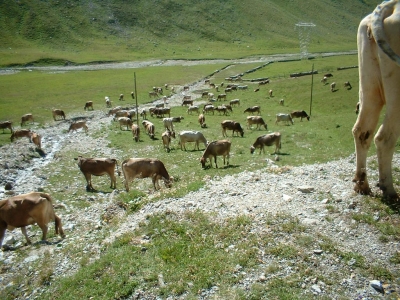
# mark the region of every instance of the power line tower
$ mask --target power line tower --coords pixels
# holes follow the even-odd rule
[[[299,36],[300,50],[302,60],[303,59],[308,59],[308,54],[309,56],[308,49],[308,44],[309,46],[312,30],[316,25],[312,23],[300,22],[296,24],[295,23],[295,28],[298,32]]]

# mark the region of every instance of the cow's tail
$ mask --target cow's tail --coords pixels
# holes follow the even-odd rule
[[[40,193],[40,197],[44,198],[45,199],[49,202],[51,210],[52,215],[54,219],[55,225],[55,234],[60,234],[61,238],[65,238],[65,235],[62,226],[61,219],[55,214],[53,204],[53,200],[51,196],[49,194],[45,193]],[[49,211],[46,213],[50,213],[50,211]]]
[[[377,6],[377,7],[372,14],[371,21],[371,27],[370,27],[373,36],[380,49],[392,60],[400,67],[400,55],[396,54],[392,48],[389,44],[385,33],[383,23],[385,18],[392,14],[395,7],[399,3],[396,1],[392,1],[388,2],[385,2]]]

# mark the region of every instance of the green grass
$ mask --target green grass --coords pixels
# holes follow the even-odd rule
[[[356,32],[360,20],[374,9],[381,1],[374,0],[350,2],[331,0],[322,2],[317,0],[304,1],[296,0],[291,2],[254,0],[247,2],[236,0],[223,1],[211,0],[206,2],[177,0],[171,1],[140,1],[134,4],[120,0],[82,2],[78,1],[62,1],[58,2],[33,0],[23,0],[0,3],[0,29],[2,33],[0,40],[0,66],[37,62],[48,63],[71,61],[78,63],[85,63],[93,61],[104,61],[139,60],[153,58],[177,58],[182,59],[203,58],[235,58],[256,55],[299,52],[299,33],[295,25],[300,22],[312,22],[317,26],[312,29],[309,47],[309,52],[319,52],[352,50],[356,48]]]

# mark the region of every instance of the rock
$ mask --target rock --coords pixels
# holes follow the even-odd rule
[[[314,191],[314,187],[308,186],[300,186],[296,188],[299,189],[297,190],[303,193],[310,193]]]
[[[313,253],[319,255],[323,253],[323,250],[319,249],[315,249],[314,251],[313,249]]]
[[[32,262],[40,258],[39,257],[38,255],[33,255],[31,256],[30,256],[24,259],[24,262],[27,263]]]
[[[372,287],[378,292],[384,294],[384,289],[381,282],[378,280],[374,280],[370,281],[371,288]]]
[[[311,290],[315,293],[320,294],[322,291],[319,285],[315,284],[311,286]]]
[[[13,186],[11,182],[7,182],[5,185],[4,189],[8,191],[12,190],[13,188]]]
[[[282,197],[284,201],[290,201],[294,198],[288,195],[284,194],[283,194]]]

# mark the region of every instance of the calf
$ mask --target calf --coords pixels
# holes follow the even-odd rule
[[[234,136],[234,134],[236,131],[238,136],[240,132],[241,137],[245,136],[244,135],[244,131],[240,124],[240,123],[230,120],[223,120],[225,121],[221,122],[222,132],[223,137],[227,137],[226,130],[232,130],[232,136]]]
[[[92,111],[94,109],[93,106],[93,101],[87,101],[85,104],[84,108],[85,112],[87,109],[88,111],[90,107]]]
[[[59,109],[53,109],[52,111],[52,115],[55,122],[58,116],[58,119],[60,119],[60,118],[64,120],[65,120],[65,114],[63,110]]]
[[[101,176],[107,174],[110,178],[111,182],[110,189],[116,189],[116,183],[115,168],[117,165],[117,172],[118,170],[118,165],[116,159],[106,158],[83,158],[82,156],[78,156],[75,160],[77,160],[78,166],[85,178],[87,182],[86,191],[95,191],[92,185],[91,179],[91,175],[97,176]]]
[[[60,218],[55,214],[51,197],[49,194],[37,192],[30,192],[30,193],[14,196],[0,201],[0,249],[5,235],[6,229],[11,230],[16,228],[20,228],[28,244],[32,244],[29,238],[26,230],[26,226],[36,224],[42,229],[42,241],[46,241],[48,229],[48,224],[51,220],[55,222],[55,233],[60,235],[63,239],[65,237]]]
[[[223,163],[225,166],[225,158],[227,167],[229,164],[230,150],[231,146],[231,142],[227,140],[217,140],[219,141],[214,141],[210,143],[209,143],[202,156],[200,160],[201,164],[202,164],[202,168],[205,168],[207,160],[208,158],[210,161],[210,165],[212,168],[212,158],[214,158],[214,160],[216,168],[218,168],[217,163],[217,156],[223,156]]]
[[[256,129],[261,129],[261,126],[265,126],[264,127],[267,131],[267,125],[261,116],[249,116],[246,118],[247,124],[247,128],[250,129],[251,129],[251,125],[256,124]]]
[[[6,128],[10,129],[11,133],[13,132],[12,123],[11,121],[2,121],[4,122],[0,122],[0,129],[2,129],[3,131],[4,134],[4,128],[5,130]]]
[[[291,116],[289,115],[291,114],[285,114],[280,113],[276,114],[276,120],[275,124],[279,124],[277,123],[283,121],[287,123],[289,122],[293,125],[294,123]]]
[[[86,121],[78,121],[76,122],[71,124],[69,128],[68,132],[73,131],[75,131],[81,128],[83,128],[87,134],[88,130],[88,128],[86,124]]]
[[[166,187],[168,188],[172,187],[173,177],[169,175],[163,163],[159,159],[149,158],[130,158],[122,161],[122,170],[124,177],[124,184],[127,192],[129,192],[129,183],[136,178],[151,178],[155,190],[160,189],[159,180],[163,179]]]
[[[307,118],[308,122],[310,119],[310,118],[304,110],[302,111],[292,111],[290,114],[292,119],[297,118],[301,118],[301,122],[303,118]]]
[[[255,150],[255,149],[259,148],[260,149],[260,153],[261,155],[261,151],[265,154],[264,146],[270,146],[275,145],[275,150],[274,154],[279,153],[279,149],[281,148],[281,134],[278,132],[273,132],[275,133],[267,134],[258,137],[255,142],[250,148],[250,153],[253,154]]]
[[[21,118],[21,128],[26,122],[31,121],[32,123],[34,122],[33,115],[29,113],[24,115]]]

